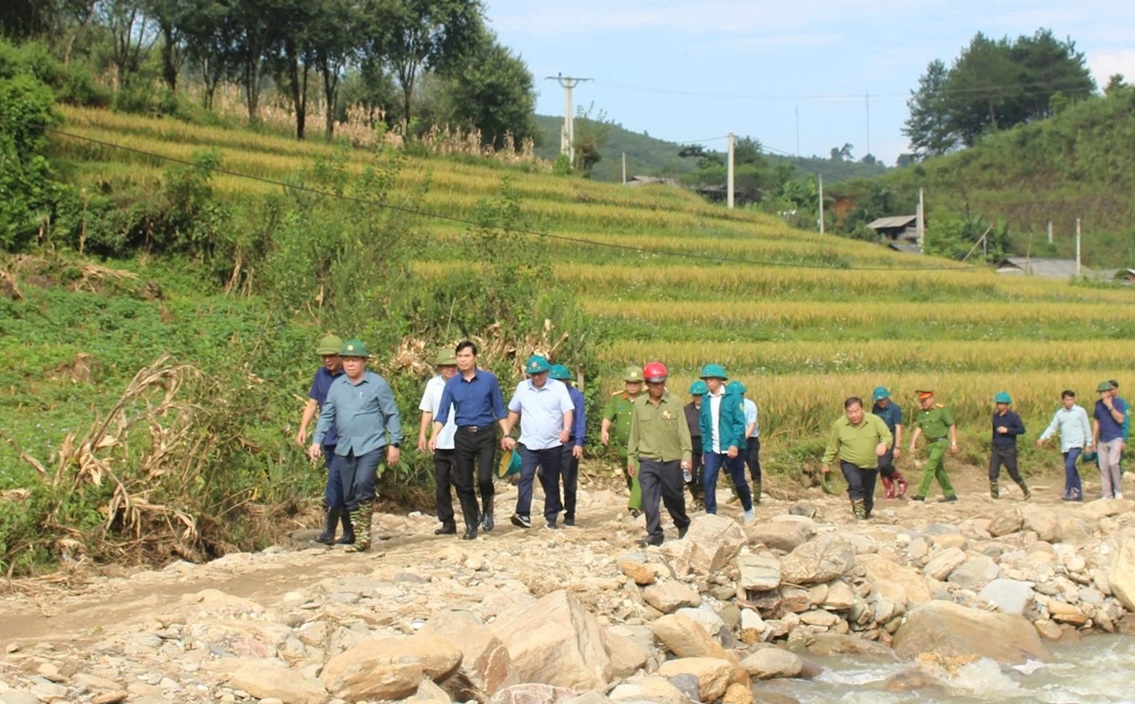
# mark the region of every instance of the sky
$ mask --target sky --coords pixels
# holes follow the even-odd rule
[[[1135,81],[1135,3],[1126,0],[1011,0],[625,0],[484,0],[488,18],[501,43],[523,59],[535,77],[538,115],[564,115],[564,91],[557,81],[544,78],[559,75],[591,79],[574,87],[573,104],[632,131],[679,143],[697,143],[725,152],[728,133],[758,139],[771,153],[829,156],[832,148],[850,144],[855,160],[870,152],[889,166],[910,147],[900,131],[908,115],[907,100],[931,61],[941,59],[949,66],[978,31],[994,38],[1032,35],[1040,28],[1050,29],[1058,39],[1072,38],[1100,88],[1117,72]]]

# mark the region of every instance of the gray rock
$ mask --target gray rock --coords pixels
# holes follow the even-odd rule
[[[941,551],[927,562],[924,571],[925,575],[934,579],[940,580],[944,580],[958,567],[966,561],[966,553],[958,547],[950,547]]]
[[[769,591],[775,589],[780,585],[781,577],[780,559],[770,555],[739,555],[736,562],[740,574],[739,584],[744,590],[759,591]]]
[[[781,577],[783,582],[800,585],[806,585],[829,581],[848,573],[855,565],[855,554],[850,544],[838,535],[827,534],[798,547],[781,561]]]
[[[803,667],[803,663],[800,657],[794,653],[775,647],[763,647],[741,661],[741,665],[752,678],[759,679],[767,679],[798,676]]]
[[[816,526],[809,520],[774,520],[766,523],[759,523],[750,527],[747,531],[750,543],[755,545],[762,544],[772,549],[790,552],[811,539],[816,534]]]
[[[1008,579],[995,579],[987,584],[980,592],[980,597],[994,605],[1000,612],[1012,614],[1024,614],[1036,598],[1031,583]]]
[[[981,588],[1000,575],[1000,569],[995,561],[984,555],[979,555],[968,559],[960,565],[949,574],[948,581],[967,589],[975,590]]]

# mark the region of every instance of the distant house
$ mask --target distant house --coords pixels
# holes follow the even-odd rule
[[[891,249],[912,253],[920,253],[918,219],[917,215],[901,215],[880,218],[868,223],[867,227],[876,231]]]
[[[1117,270],[1113,277],[1116,280],[1122,283],[1131,284],[1135,284],[1135,269],[1127,268]]]
[[[635,175],[625,183],[629,186],[638,186],[660,184],[672,186],[676,186],[680,185],[677,179],[673,178],[668,178],[639,175]]]
[[[1076,260],[1012,257],[1008,257],[999,261],[997,265],[997,273],[1003,274],[1030,275],[1043,278],[1064,279],[1069,279],[1077,276]],[[1098,272],[1081,265],[1079,275],[1083,277],[1093,278],[1099,276]]]

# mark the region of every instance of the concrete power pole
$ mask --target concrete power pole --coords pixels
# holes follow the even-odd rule
[[[734,209],[734,137],[733,133],[729,133],[728,138],[727,186],[727,205],[728,209]]]
[[[919,190],[919,199],[917,209],[917,224],[918,242],[919,254],[924,252],[925,227],[924,208],[924,193],[922,187]]]
[[[593,80],[589,78],[565,77],[560,74],[554,77],[548,76],[545,80],[556,80],[565,90],[565,104],[564,123],[561,133],[561,153],[566,155],[574,161],[574,147],[573,106],[572,89],[580,83]]]
[[[818,176],[818,227],[821,234],[825,234],[824,200],[823,189],[823,176],[821,172]]]

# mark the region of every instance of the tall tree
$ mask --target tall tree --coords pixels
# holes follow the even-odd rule
[[[268,26],[269,57],[274,78],[283,91],[287,93],[294,109],[296,125],[296,138],[302,141],[305,137],[308,92],[307,87],[311,69],[312,47],[317,40],[311,31],[314,18],[326,10],[321,0],[269,0],[271,8]]]
[[[910,115],[902,130],[915,148],[914,158],[945,154],[957,147],[958,139],[950,127],[950,119],[946,104],[946,87],[948,72],[944,62],[940,60],[934,60],[929,65],[926,73],[919,80],[919,88],[907,102]]]
[[[97,20],[108,32],[111,42],[109,58],[115,72],[115,84],[117,88],[125,88],[141,67],[143,61],[155,41],[155,37],[149,26],[149,21],[139,0],[100,0],[96,6]]]
[[[179,0],[143,0],[143,8],[149,18],[154,22],[161,37],[159,51],[161,62],[162,79],[171,91],[176,91],[178,78],[185,51],[184,21],[182,16],[191,5]]]
[[[237,39],[240,33],[231,18],[236,9],[226,0],[189,0],[186,10],[180,17],[180,32],[184,37],[186,59],[200,71],[203,85],[203,104],[206,109],[212,110],[215,93],[220,82],[230,74],[236,60]]]
[[[364,7],[360,0],[321,0],[321,10],[315,14],[309,28],[311,39],[310,54],[312,65],[321,78],[325,104],[325,138],[329,141],[333,140],[337,101],[341,82],[347,67],[359,53],[360,43],[356,37],[365,36]]]
[[[270,52],[273,38],[273,30],[271,13],[273,9],[271,0],[225,0],[230,8],[227,19],[233,28],[232,55],[240,76],[240,81],[245,93],[247,111],[250,122],[259,122],[259,101],[265,61]]]
[[[474,126],[480,130],[483,143],[499,150],[510,136],[516,146],[527,140],[535,141],[539,133],[535,120],[535,105],[534,78],[523,61],[498,42],[496,36],[486,30],[479,44],[455,72],[448,85],[449,119]]]

